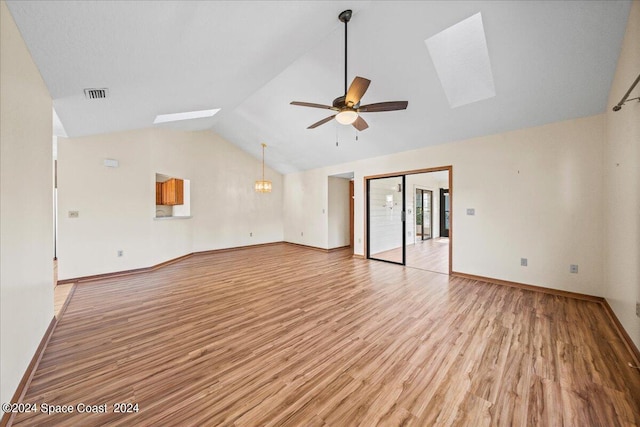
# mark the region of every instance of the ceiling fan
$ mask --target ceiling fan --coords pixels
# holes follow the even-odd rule
[[[334,118],[340,123],[346,125],[352,124],[358,131],[362,131],[368,128],[368,124],[360,115],[360,113],[378,112],[402,110],[407,109],[408,101],[396,101],[375,103],[366,105],[360,105],[361,99],[371,82],[365,78],[356,76],[347,91],[347,25],[352,16],[352,10],[345,10],[339,14],[339,20],[345,24],[345,76],[344,80],[345,94],[333,100],[332,106],[314,103],[293,101],[289,104],[293,105],[325,109],[336,111],[336,113],[309,126],[307,129],[313,129],[332,120]]]

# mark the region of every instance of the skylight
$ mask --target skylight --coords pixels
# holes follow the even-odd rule
[[[451,108],[457,107],[496,96],[491,67],[481,13],[480,12],[444,30],[425,40],[426,45]]]
[[[169,122],[185,120],[194,119],[200,118],[211,117],[221,110],[219,108],[217,109],[203,110],[187,112],[176,113],[160,115],[157,115],[153,123],[155,124]]]

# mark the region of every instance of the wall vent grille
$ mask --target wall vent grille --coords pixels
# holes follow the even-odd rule
[[[89,99],[97,99],[106,98],[108,95],[108,89],[106,88],[102,88],[98,89],[94,88],[89,88],[91,89],[84,89],[84,93],[86,98]]]

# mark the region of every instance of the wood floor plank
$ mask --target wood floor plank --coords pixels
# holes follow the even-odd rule
[[[529,395],[529,405],[527,411],[528,418],[527,423],[528,426],[541,426],[550,427],[558,425],[563,425],[563,409],[561,388],[559,383],[540,377],[534,374],[531,379],[531,383]]]
[[[238,426],[433,425],[640,425],[640,374],[626,365],[629,356],[601,304],[453,277],[422,270],[352,258],[348,250],[325,253],[285,244],[194,256],[146,273],[78,284],[26,392],[24,402],[55,405],[109,404],[107,414],[16,414],[14,426],[122,425],[234,425]],[[115,414],[111,405],[117,402],[137,402],[140,412]]]

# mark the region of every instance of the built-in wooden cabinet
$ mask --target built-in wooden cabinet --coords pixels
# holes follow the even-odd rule
[[[171,206],[184,204],[184,183],[182,179],[172,178],[164,182],[156,182],[156,205],[167,205]]]
[[[162,199],[163,193],[163,189],[162,182],[156,182],[156,205],[162,205],[163,197]]]
[[[155,173],[156,192],[155,215],[153,220],[178,219],[186,219],[191,218],[190,188],[191,180],[176,178],[165,174]]]

